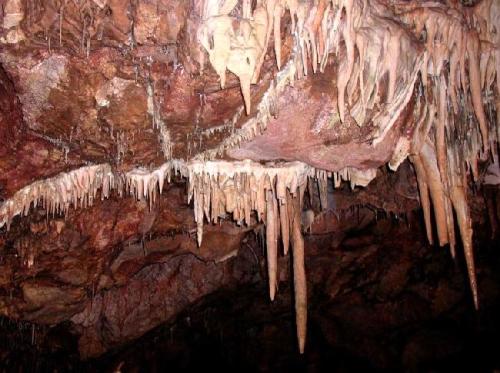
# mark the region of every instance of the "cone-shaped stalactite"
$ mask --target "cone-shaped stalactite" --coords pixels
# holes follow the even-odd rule
[[[270,299],[274,300],[277,287],[278,267],[277,232],[276,220],[274,212],[275,198],[271,190],[268,190],[266,198],[266,238],[267,260],[268,270],[269,292]]]

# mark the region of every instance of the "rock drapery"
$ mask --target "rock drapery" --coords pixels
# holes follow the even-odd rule
[[[227,213],[239,224],[265,223],[270,299],[274,299],[277,286],[277,262],[279,237],[286,254],[291,245],[294,269],[295,299],[299,348],[303,352],[306,332],[306,297],[304,265],[304,246],[300,224],[304,193],[311,179],[319,185],[321,208],[326,208],[325,186],[329,177],[337,187],[343,179],[365,187],[376,175],[376,168],[386,163],[394,170],[409,156],[416,172],[428,241],[433,242],[432,211],[439,245],[448,245],[455,257],[455,218],[464,251],[475,307],[479,306],[472,242],[472,221],[467,197],[469,181],[482,182],[480,162],[489,162],[491,170],[483,182],[495,185],[500,129],[500,2],[483,0],[471,7],[452,1],[444,3],[344,0],[295,1],[287,0],[234,1],[200,0],[187,5],[177,2],[139,2],[127,10],[112,1],[50,2],[7,0],[2,8],[1,62],[16,85],[21,87],[22,121],[33,135],[64,154],[58,159],[62,166],[46,174],[41,171],[33,184],[19,176],[11,188],[7,179],[5,199],[0,206],[0,226],[10,225],[14,216],[24,214],[41,204],[47,215],[67,212],[69,207],[90,207],[98,196],[106,199],[113,189],[119,196],[130,194],[153,205],[172,174],[179,173],[188,180],[188,200],[193,200],[198,245],[202,244],[204,221],[215,223]],[[312,146],[322,150],[308,158],[295,148],[287,151],[284,145],[270,155],[265,135],[284,126],[279,117],[287,114],[286,101],[292,96],[290,84],[312,93],[316,86],[304,84],[322,73],[336,83],[322,87],[331,108],[324,121],[317,112],[312,112],[308,130]],[[216,72],[222,92],[235,81],[226,70],[237,76],[244,104],[237,102],[224,113],[203,119],[207,99],[204,92],[197,92],[195,116],[181,104],[182,97],[168,100],[165,86],[185,87],[196,72],[202,78],[210,73],[208,65]],[[346,140],[328,136],[341,131],[361,131],[360,141],[349,149],[362,155],[355,145],[367,146],[367,155],[324,162],[328,148],[342,147]],[[61,91],[82,96],[76,106],[88,107],[84,112],[68,104],[58,113]],[[187,135],[175,125],[176,121],[195,123],[199,143]],[[41,53],[18,65],[18,55],[38,47]],[[80,88],[75,77],[81,74],[96,82]],[[367,156],[381,147],[381,156],[371,165]],[[132,118],[120,110],[124,102],[135,109]],[[99,74],[91,75],[87,64],[99,65]],[[164,47],[176,43],[176,56],[172,56]],[[239,158],[272,161],[262,165]],[[213,141],[213,135],[221,131],[221,140]],[[57,114],[44,116],[43,112],[50,109]],[[4,118],[6,128],[15,126]],[[224,124],[209,125],[223,118]],[[66,112],[75,123],[68,124]],[[202,146],[204,136],[212,139]],[[67,163],[79,167],[67,170]],[[113,153],[105,149],[113,143]],[[87,136],[99,140],[86,142]],[[133,167],[138,163],[152,167]],[[98,129],[106,127],[105,136]]]

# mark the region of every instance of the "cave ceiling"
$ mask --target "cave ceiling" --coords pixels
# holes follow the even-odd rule
[[[292,251],[297,331],[300,351],[304,349],[307,318],[306,274],[304,270],[304,199],[317,196],[316,213],[332,208],[331,189],[347,184],[358,192],[352,204],[370,203],[380,209],[399,211],[388,188],[370,189],[370,184],[383,185],[389,169],[414,179],[408,210],[422,206],[428,241],[449,246],[454,257],[461,241],[475,305],[479,305],[472,242],[472,221],[468,194],[472,186],[500,185],[498,146],[500,129],[500,2],[491,0],[462,3],[458,1],[326,0],[0,0],[0,245],[17,253],[0,263],[0,313],[9,317],[51,324],[70,320],[80,328],[82,356],[99,355],[121,338],[94,343],[97,313],[91,306],[89,288],[101,297],[121,297],[119,290],[142,268],[159,262],[170,252],[191,253],[211,263],[230,257],[247,232],[264,224],[270,299],[274,299],[278,281],[278,257]],[[182,282],[193,280],[204,294],[232,280],[211,265],[204,267],[194,259],[184,264]],[[137,337],[196,299],[197,291],[188,289],[186,297],[149,317],[149,323],[131,326],[125,339]],[[136,256],[134,242],[152,234],[157,238],[149,243],[152,253],[125,270],[126,255]],[[155,281],[166,289],[169,270],[158,266]],[[180,289],[163,290],[174,298]]]

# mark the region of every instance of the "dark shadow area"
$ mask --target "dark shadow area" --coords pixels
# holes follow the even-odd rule
[[[500,367],[500,260],[498,240],[490,240],[486,231],[476,226],[476,249],[481,309],[477,312],[473,309],[461,254],[454,263],[447,249],[425,245],[418,215],[400,219],[388,218],[375,221],[363,229],[349,232],[339,241],[332,235],[307,235],[306,239],[309,306],[308,340],[305,355],[298,354],[295,334],[294,313],[286,258],[280,263],[283,274],[278,296],[272,304],[267,298],[267,285],[264,281],[231,289],[221,289],[185,310],[173,321],[158,327],[137,340],[94,360],[79,362],[77,340],[68,323],[51,328],[1,319],[0,365],[3,371],[43,372],[48,371],[91,371],[126,372],[195,371],[208,370],[250,372],[348,372],[371,371],[443,372],[460,371],[491,372]]]

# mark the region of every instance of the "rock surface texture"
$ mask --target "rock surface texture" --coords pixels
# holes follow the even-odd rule
[[[500,2],[496,0],[461,1],[329,0],[0,0],[0,314],[8,320],[32,323],[34,329],[64,325],[77,340],[82,359],[95,358],[175,319],[216,292],[231,292],[267,281],[270,300],[276,303],[288,285],[294,296],[282,295],[293,305],[298,352],[305,352],[308,332],[308,301],[312,296],[314,324],[338,332],[325,315],[337,315],[348,326],[346,308],[362,313],[367,304],[344,289],[371,281],[380,282],[375,295],[384,299],[372,322],[402,325],[401,319],[377,320],[392,315],[391,296],[412,311],[437,316],[445,306],[437,294],[404,298],[406,285],[425,293],[407,278],[413,258],[419,264],[425,242],[409,245],[383,275],[375,271],[377,257],[385,258],[374,236],[344,239],[347,232],[373,224],[380,212],[424,227],[426,243],[448,246],[451,258],[463,262],[474,308],[480,309],[482,294],[473,245],[488,235],[474,233],[472,226],[489,227],[493,239],[497,236],[500,120]],[[405,362],[413,367],[418,348],[427,335],[419,335],[407,345]],[[363,247],[361,256],[328,252],[339,240],[345,249]],[[451,300],[457,284],[440,281],[435,290]],[[371,280],[338,273],[370,266]],[[316,303],[316,294],[329,298]],[[324,304],[325,316],[317,309]]]

